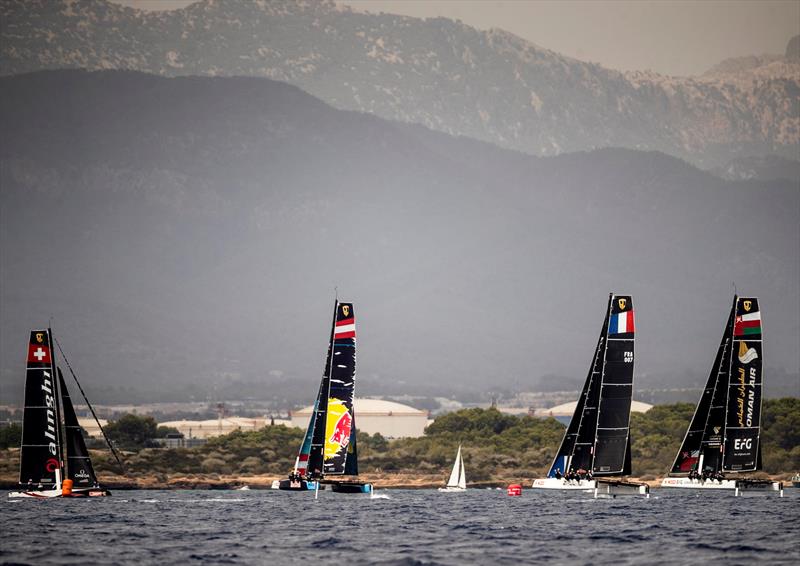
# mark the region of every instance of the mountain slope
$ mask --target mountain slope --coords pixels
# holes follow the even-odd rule
[[[18,396],[26,332],[54,317],[55,330],[87,384],[108,399],[202,397],[228,391],[265,398],[308,395],[322,369],[333,291],[355,302],[359,324],[359,379],[362,393],[523,389],[543,375],[584,377],[609,291],[633,293],[637,307],[637,384],[649,387],[695,387],[703,380],[719,339],[735,280],[741,292],[761,297],[768,336],[766,364],[796,372],[798,342],[800,194],[790,182],[726,182],[661,153],[612,150],[539,158],[362,114],[336,110],[290,85],[255,78],[165,78],[128,72],[56,71],[0,78],[0,189],[0,307],[0,383],[4,400]]]
[[[735,72],[713,73],[694,78],[666,77],[648,72],[624,74],[560,55],[499,30],[481,31],[447,19],[417,19],[395,15],[354,13],[331,2],[272,1],[268,2],[222,2],[203,0],[181,10],[147,13],[98,0],[10,0],[0,5],[3,22],[0,71],[5,74],[66,67],[139,70],[169,76],[194,75],[259,76],[290,82],[336,107],[373,113],[384,118],[421,124],[446,133],[471,137],[535,155],[549,155],[611,146],[663,151],[707,168],[724,165],[733,158],[778,154],[797,161],[800,150],[800,61],[790,58],[768,59]]]

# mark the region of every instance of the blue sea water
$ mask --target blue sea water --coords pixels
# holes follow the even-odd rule
[[[510,564],[671,564],[702,563],[747,564],[800,564],[800,489],[787,489],[783,499],[773,496],[734,497],[731,493],[701,493],[654,490],[650,498],[593,499],[590,495],[527,490],[519,497],[509,497],[500,490],[474,490],[452,494],[428,490],[377,490],[374,496],[321,492],[315,502],[313,492],[301,493],[270,491],[116,491],[112,497],[92,499],[12,500],[0,491],[0,563],[7,564],[304,564],[356,565],[365,564],[410,565]]]

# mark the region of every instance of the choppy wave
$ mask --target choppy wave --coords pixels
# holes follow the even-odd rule
[[[7,500],[0,503],[0,525],[3,533],[0,563],[60,564],[64,562],[102,564],[207,562],[225,564],[303,564],[346,560],[351,565],[426,566],[471,564],[578,563],[611,564],[682,563],[691,562],[798,564],[800,559],[794,528],[800,519],[800,490],[787,490],[785,498],[767,497],[735,498],[729,493],[692,494],[655,491],[652,498],[596,500],[588,494],[523,491],[523,497],[508,497],[503,490],[469,490],[455,498],[432,490],[394,490],[371,495],[386,504],[370,505],[370,495],[321,492],[317,501],[311,492],[288,493],[254,489],[228,497],[212,491],[135,491],[96,500]],[[69,545],[63,545],[64,533],[69,532]]]

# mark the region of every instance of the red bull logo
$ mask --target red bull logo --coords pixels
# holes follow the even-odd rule
[[[340,446],[344,447],[348,446],[351,433],[351,428],[352,418],[349,413],[342,414],[335,426],[333,435],[330,437],[330,442],[339,444]]]
[[[349,443],[352,429],[352,416],[343,401],[334,398],[330,398],[328,406],[326,424],[325,460],[330,459],[334,457],[347,447]]]

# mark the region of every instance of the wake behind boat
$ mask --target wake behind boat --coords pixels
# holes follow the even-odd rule
[[[761,469],[760,423],[763,376],[763,348],[761,315],[757,297],[741,298],[735,295],[719,347],[711,371],[687,432],[668,476],[662,480],[662,488],[733,490],[736,496],[744,492],[778,492],[782,497],[782,483],[740,477],[733,479],[726,477],[726,473],[754,472]]]
[[[547,477],[534,480],[532,487],[536,489],[594,492],[595,497],[623,495],[649,495],[649,485],[613,479],[631,474],[631,454],[629,425],[634,373],[634,348],[635,328],[632,296],[610,294],[605,318],[592,363],[574,413]]]
[[[466,491],[466,483],[465,470],[463,461],[461,444],[460,443],[451,473],[446,486],[438,489],[441,492],[462,492]]]
[[[273,488],[282,490],[299,491],[317,490],[328,488],[335,492],[348,493],[370,493],[373,485],[357,480],[358,472],[355,413],[353,406],[356,364],[356,336],[353,303],[341,303],[336,299],[325,369],[309,424],[294,467],[288,478],[274,483]],[[332,479],[331,476],[350,476],[351,479]]]
[[[99,486],[61,370],[56,363],[51,329],[31,331],[28,350],[25,387],[25,401],[23,413],[23,431],[20,455],[20,473],[19,482],[22,490],[8,493],[10,498],[95,497],[111,495],[109,491]]]

